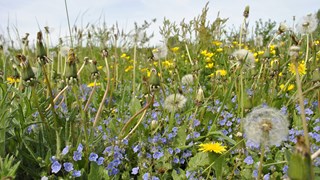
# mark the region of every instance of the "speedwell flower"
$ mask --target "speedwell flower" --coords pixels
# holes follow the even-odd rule
[[[278,145],[284,140],[286,139],[289,132],[288,128],[289,124],[287,117],[278,110],[270,107],[257,107],[243,119],[243,125],[245,134],[247,139],[257,144],[263,143],[267,146]]]
[[[187,101],[187,98],[184,96],[180,94],[172,94],[168,96],[165,100],[164,104],[164,108],[170,112],[178,111],[179,110],[183,109]]]
[[[226,151],[226,146],[221,145],[221,143],[203,143],[199,145],[200,147],[199,151],[206,152],[213,152],[221,154]]]

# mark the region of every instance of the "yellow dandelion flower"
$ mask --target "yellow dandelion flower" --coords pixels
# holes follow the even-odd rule
[[[211,63],[212,61],[212,59],[208,57],[205,59],[206,64],[207,63]]]
[[[264,51],[258,51],[258,55],[263,55],[264,53]]]
[[[173,63],[168,60],[164,61],[163,60],[162,64],[165,68],[169,68],[173,66]]]
[[[124,52],[120,57],[122,58],[126,58],[127,56]]]
[[[283,73],[281,72],[277,75],[280,77],[284,76],[283,75]]]
[[[207,76],[211,78],[214,77],[215,74],[214,73],[211,73],[211,74]]]
[[[289,91],[293,89],[294,89],[295,85],[294,87],[294,84],[290,84],[287,89],[287,91]]]
[[[150,77],[151,75],[151,71],[149,70],[147,70],[147,77]]]
[[[128,66],[125,70],[125,72],[127,72],[133,69],[133,66]]]
[[[213,68],[214,64],[213,63],[209,63],[204,67],[211,69]]]
[[[8,84],[12,84],[20,82],[20,79],[18,79],[11,77],[7,77]]]
[[[97,69],[100,70],[104,67],[102,66],[98,66]]]
[[[213,41],[212,44],[216,46],[220,46],[222,43],[223,42],[217,41]]]
[[[286,85],[282,84],[278,87],[283,91],[284,90],[285,86]]]
[[[305,75],[306,73],[306,71],[307,69],[305,64],[303,60],[302,62],[298,63],[298,69],[299,75]],[[295,75],[296,73],[295,69],[295,65],[291,63],[289,63],[289,71],[293,74]]]
[[[175,53],[176,52],[179,50],[179,47],[174,47],[170,49],[172,50],[171,51]]]
[[[206,152],[213,152],[221,154],[226,151],[226,146],[222,146],[221,143],[203,143],[199,145],[200,147],[199,151]]]
[[[219,48],[215,51],[220,52],[224,51],[223,50],[222,48]]]
[[[207,50],[204,50],[199,53],[205,56],[208,52],[207,51]]]
[[[87,87],[93,87],[94,85],[94,82],[92,82],[88,84]],[[96,83],[95,85],[98,86],[102,85],[100,84],[102,83]]]
[[[217,70],[216,73],[216,75],[225,76],[227,75],[227,71],[225,70]]]

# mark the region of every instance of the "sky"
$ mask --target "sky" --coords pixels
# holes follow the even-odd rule
[[[109,0],[67,0],[69,15],[71,26],[75,25],[78,27],[85,27],[88,23],[97,26],[101,25],[104,20],[109,28],[116,23],[126,32],[128,32],[133,29],[134,21],[141,25],[144,20],[150,21],[155,18],[158,20],[149,28],[148,32],[156,34],[152,41],[154,43],[162,40],[159,34],[159,28],[163,23],[164,17],[179,24],[184,19],[188,22],[200,14],[208,0]],[[41,27],[49,26],[51,30],[51,34],[52,44],[57,43],[58,38],[66,36],[68,32],[67,20],[64,0],[0,0],[0,34],[8,38],[8,28],[13,39],[18,39],[19,35],[22,38],[26,32],[30,33],[30,40],[35,39],[37,33]],[[257,20],[261,19],[266,22],[269,19],[278,23],[286,21],[287,25],[292,25],[293,21],[293,16],[295,16],[296,20],[310,13],[316,13],[320,8],[320,0],[211,0],[209,3],[208,19],[212,22],[216,18],[218,13],[221,18],[229,18],[226,24],[228,28],[239,27],[243,19],[243,11],[246,5],[250,5],[249,25],[253,26]]]

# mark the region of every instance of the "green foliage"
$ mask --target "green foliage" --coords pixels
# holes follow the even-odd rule
[[[17,162],[13,156],[6,155],[3,159],[3,157],[0,157],[0,178],[3,179],[14,179],[16,176],[16,172],[20,164],[20,161]]]

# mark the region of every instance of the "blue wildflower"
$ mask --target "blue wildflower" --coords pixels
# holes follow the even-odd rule
[[[89,161],[96,161],[98,157],[99,156],[95,153],[90,153],[89,157]]]
[[[53,162],[52,166],[51,164],[52,173],[56,173],[60,171],[61,167],[61,165],[58,161],[54,161],[56,162]]]
[[[171,156],[173,153],[173,149],[172,148],[168,148],[168,151]]]
[[[154,176],[152,176],[152,180],[160,180],[158,177]]]
[[[139,170],[139,167],[134,167],[133,169],[132,167],[132,172],[130,173],[134,175],[138,174]]]
[[[68,172],[72,171],[74,168],[73,169],[73,164],[69,162],[65,162],[67,163],[63,163],[64,169]]]
[[[161,152],[158,151],[154,153],[153,156],[154,159],[160,159],[163,155],[164,157],[164,153],[162,152]]]
[[[114,168],[112,168],[108,171],[108,175],[111,176],[113,176],[119,173],[119,169],[112,167]]]
[[[82,159],[82,153],[78,151],[74,151],[74,153],[73,157],[74,161],[78,161]]]
[[[254,162],[252,157],[251,156],[247,156],[244,160],[244,162],[248,165],[254,164],[252,163]]]
[[[263,180],[269,180],[270,178],[270,173],[268,173],[269,174],[266,174],[263,176]]]
[[[258,170],[254,170],[253,173],[253,177],[257,178],[258,176]]]
[[[79,152],[82,152],[83,148],[83,145],[80,143],[77,148],[78,153]]]
[[[173,159],[173,163],[179,164],[178,163],[180,162],[179,159],[180,158],[174,157]]]
[[[284,167],[282,169],[283,173],[286,174],[287,174],[288,169],[288,165],[284,165]]]
[[[62,151],[62,155],[66,155],[69,151],[69,146],[66,146]]]
[[[146,173],[142,176],[143,180],[148,180],[150,175],[148,174],[150,173]]]
[[[103,157],[99,157],[97,161],[96,162],[98,165],[102,165],[104,161],[104,158]]]
[[[72,174],[73,177],[80,177],[81,175],[81,171],[80,170],[78,171],[79,170],[74,170]]]

